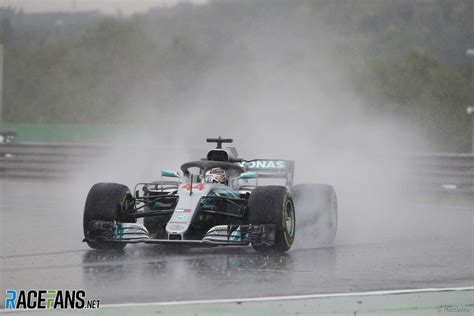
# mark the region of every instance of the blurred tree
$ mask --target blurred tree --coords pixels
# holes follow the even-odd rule
[[[258,75],[255,60],[266,60],[254,52],[280,57],[275,65],[298,65],[308,73],[308,85],[312,84],[310,74],[318,75],[323,70],[316,60],[332,60],[334,69],[341,68],[340,79],[350,83],[373,113],[391,113],[409,118],[432,139],[440,149],[461,151],[469,148],[468,116],[464,114],[465,105],[473,103],[473,91],[468,87],[473,67],[465,52],[474,42],[474,0],[414,0],[381,1],[373,0],[295,0],[245,1],[212,1],[206,5],[181,4],[170,7],[152,9],[146,13],[132,16],[104,16],[96,12],[29,14],[10,8],[0,8],[0,42],[5,45],[4,118],[14,122],[115,123],[130,120],[123,113],[131,107],[139,109],[145,100],[163,108],[187,103],[187,92],[201,84],[201,79],[211,74],[215,64],[225,64]],[[261,84],[276,84],[285,77],[276,70],[273,79]],[[230,75],[226,80],[245,80]],[[336,72],[325,75],[337,76]]]

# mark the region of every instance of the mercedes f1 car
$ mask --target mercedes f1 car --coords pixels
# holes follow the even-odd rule
[[[93,249],[122,249],[128,243],[171,244],[182,244],[200,246],[251,246],[257,251],[267,251],[284,252],[290,250],[296,235],[296,221],[302,227],[310,225],[310,229],[319,241],[329,245],[335,238],[337,223],[337,202],[334,190],[330,185],[320,184],[307,184],[293,185],[294,161],[290,160],[270,159],[245,160],[238,157],[237,151],[234,147],[222,148],[222,143],[231,143],[233,139],[225,139],[220,137],[206,140],[217,143],[217,147],[209,151],[205,159],[184,163],[181,167],[181,172],[162,170],[160,181],[137,184],[132,193],[126,185],[114,183],[97,183],[90,189],[85,204],[83,220],[84,240]],[[282,179],[285,185],[259,185],[259,179]],[[137,223],[138,218],[143,218],[143,224]]]

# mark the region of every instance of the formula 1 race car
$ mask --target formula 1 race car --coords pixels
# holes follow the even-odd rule
[[[295,238],[297,217],[302,226],[309,225],[317,239],[325,244],[331,244],[335,238],[337,223],[337,202],[334,190],[330,185],[318,184],[302,184],[293,186],[294,164],[293,160],[265,159],[245,160],[239,158],[235,147],[222,149],[222,143],[231,143],[233,139],[225,139],[220,137],[206,140],[217,143],[217,147],[209,151],[205,159],[184,163],[181,167],[182,175],[178,172],[162,170],[161,181],[136,184],[133,194],[126,185],[111,183],[97,183],[90,190],[86,200],[83,219],[84,241],[93,249],[123,249],[127,243],[177,244],[203,246],[230,245],[237,246],[251,246],[258,251],[286,252],[290,249]],[[284,185],[259,185],[259,179],[281,179]],[[136,223],[138,218],[143,218],[143,224]],[[175,179],[170,181],[162,178]]]

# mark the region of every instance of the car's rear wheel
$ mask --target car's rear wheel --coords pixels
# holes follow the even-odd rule
[[[91,222],[95,221],[112,222],[127,222],[135,221],[124,218],[124,208],[130,207],[131,196],[128,187],[124,185],[115,183],[96,183],[90,190],[87,197],[84,210],[83,221],[83,226],[84,236],[88,245],[94,249],[123,249],[127,244],[123,243],[104,240],[99,236],[93,236],[94,232],[90,228]]]
[[[257,225],[262,224],[276,224],[275,236],[275,240],[274,244],[270,246],[264,245],[252,245],[255,250],[261,252],[287,252],[291,247],[295,237],[295,229],[296,225],[295,214],[295,209],[293,201],[286,187],[280,186],[264,186],[255,188],[252,192],[248,202],[249,216],[249,223]]]
[[[299,224],[298,229],[300,233],[299,236],[304,236],[304,240],[297,240],[297,246],[305,248],[328,246],[332,245],[336,237],[338,216],[337,215],[337,199],[335,191],[331,185],[323,184],[301,184],[293,186],[292,194],[299,220]]]

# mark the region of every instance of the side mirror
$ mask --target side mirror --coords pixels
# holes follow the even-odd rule
[[[162,170],[161,172],[161,176],[166,177],[172,177],[179,178],[180,176],[178,172],[166,170]]]
[[[240,174],[239,178],[244,179],[253,179],[257,178],[257,173],[255,172],[245,172]]]

